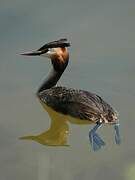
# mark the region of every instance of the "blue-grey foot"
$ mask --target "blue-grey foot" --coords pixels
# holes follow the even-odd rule
[[[115,141],[117,145],[118,143],[118,146],[121,142],[120,134],[119,125],[119,124],[118,123],[114,125],[115,135]]]
[[[101,147],[105,145],[105,143],[96,132],[96,130],[102,126],[102,125],[103,124],[99,123],[95,126],[94,127],[89,133],[89,139],[92,147],[94,151],[96,151],[100,149]]]

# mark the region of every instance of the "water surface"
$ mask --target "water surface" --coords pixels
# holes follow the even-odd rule
[[[135,73],[135,50],[134,52],[135,44],[135,2],[131,0],[127,1],[120,0],[108,1],[104,0],[65,1],[61,0],[55,1],[42,0],[38,1],[25,0],[21,1],[11,0],[13,1],[6,0],[1,2],[0,9],[0,20],[1,24],[0,33],[0,82],[1,86],[0,97],[0,113],[1,117],[0,126],[0,140],[1,148],[0,153],[1,165],[0,172],[2,180],[22,180],[26,179],[33,180],[61,180],[86,179],[102,180],[107,179],[132,180],[134,175],[133,170],[135,162],[135,149],[134,132],[135,122],[134,118],[135,96],[135,85],[134,81]],[[84,126],[70,125],[70,130],[71,134],[69,138],[70,147],[55,148],[43,146],[35,142],[21,141],[17,138],[21,136],[29,134],[39,134],[48,128],[50,119],[46,112],[42,108],[35,96],[36,90],[41,80],[47,73],[51,65],[49,61],[41,58],[24,58],[19,55],[20,52],[38,48],[49,41],[61,38],[67,37],[73,46],[70,49],[70,63],[59,83],[61,85],[88,90],[99,94],[117,109],[120,115],[122,143],[119,147],[115,145],[113,128],[106,126],[98,131],[105,140],[107,145],[101,151],[94,153],[91,149],[88,139],[88,132],[91,126]]]

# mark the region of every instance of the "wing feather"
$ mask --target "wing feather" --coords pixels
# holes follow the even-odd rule
[[[101,97],[93,93],[91,93],[87,91],[73,89],[69,88],[61,87],[53,87],[53,88],[46,90],[40,94],[40,99],[46,103],[56,111],[77,118],[84,120],[91,120],[96,122],[97,121],[104,116],[106,118],[107,116],[108,120],[113,116],[111,115],[115,113],[111,106],[104,101]]]

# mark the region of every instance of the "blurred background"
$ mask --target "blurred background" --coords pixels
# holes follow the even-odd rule
[[[135,0],[90,0],[59,0],[55,1],[43,0],[1,0],[0,5],[0,180],[22,180],[26,179],[31,180],[86,180],[90,179],[95,180],[135,180],[135,119],[134,115],[135,109],[135,85],[134,81],[135,73]],[[109,126],[105,126],[99,130],[99,134],[104,138],[106,145],[103,149],[97,152],[93,152],[89,143],[88,137],[88,133],[91,126],[70,125],[70,134],[69,141],[70,147],[47,147],[31,141],[23,141],[19,140],[19,136],[30,135],[36,135],[48,129],[50,119],[39,103],[35,95],[38,86],[48,71],[51,66],[50,61],[42,58],[34,57],[32,58],[19,56],[20,52],[36,49],[50,41],[66,37],[71,42],[70,55],[70,63],[59,83],[60,85],[82,89],[97,93],[113,106],[119,113],[121,128],[122,144],[118,147],[114,142],[114,133],[113,128]]]

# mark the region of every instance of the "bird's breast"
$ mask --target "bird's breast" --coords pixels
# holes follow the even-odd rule
[[[58,119],[58,123],[61,119],[63,121],[67,121],[73,124],[81,124],[79,125],[83,124],[81,125],[85,124],[83,125],[87,124],[91,124],[94,123],[90,120],[84,119],[79,119],[79,116],[78,118],[74,117],[72,117],[72,116],[68,114],[64,114],[60,112],[58,112],[51,107],[46,104],[46,103],[39,99],[40,102],[43,107],[48,113],[52,117],[56,119]]]

